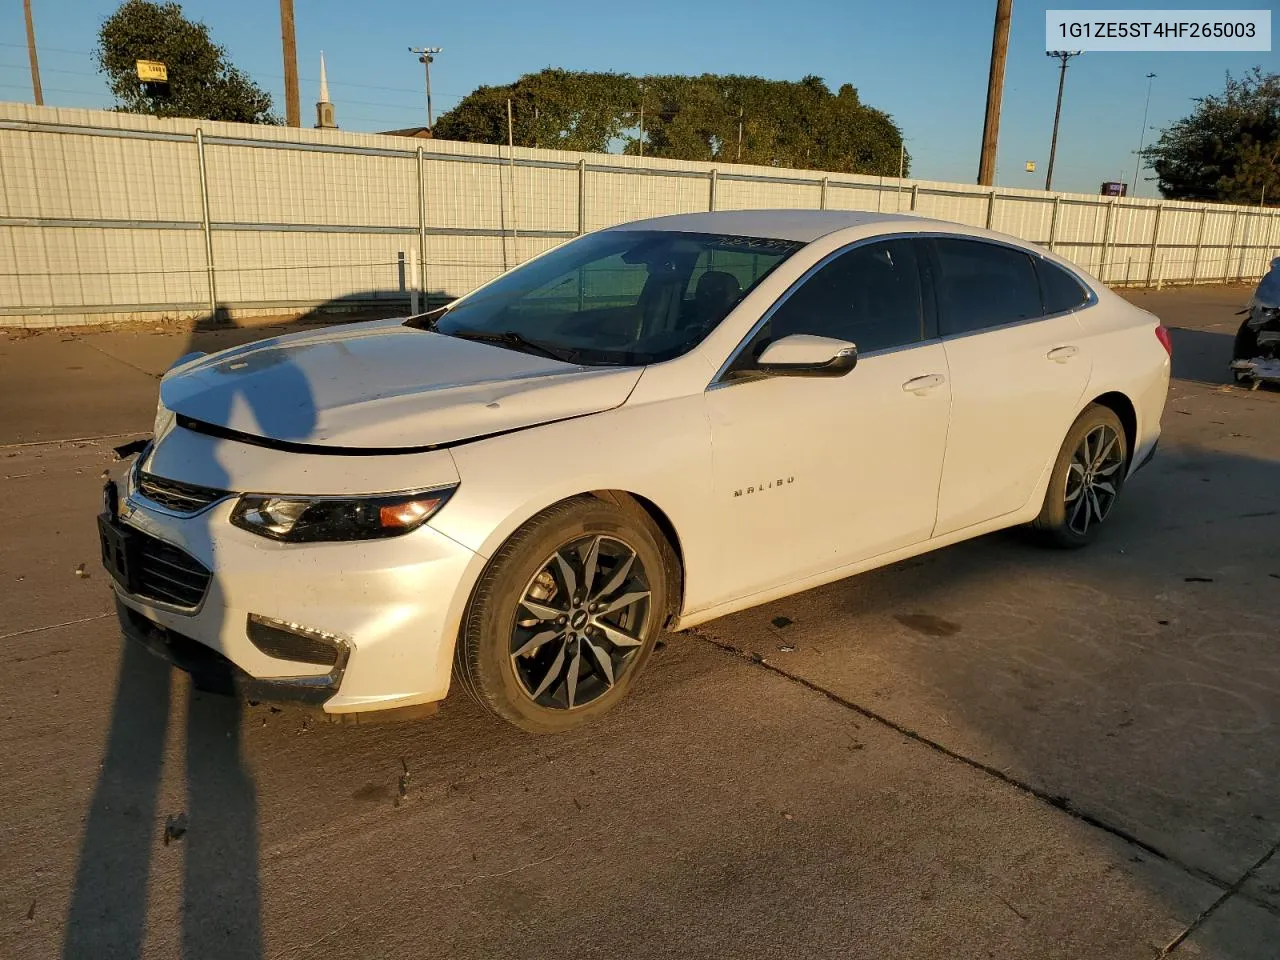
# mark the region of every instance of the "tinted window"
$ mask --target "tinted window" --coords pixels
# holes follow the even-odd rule
[[[731,286],[735,284],[739,290],[750,289],[772,266],[776,258],[747,249],[728,249],[707,249],[700,254],[694,266],[685,294],[687,299],[696,299],[702,289],[704,297],[709,288],[714,285],[725,284]],[[710,281],[702,279],[709,273],[727,275],[732,281],[724,277],[713,277]]]
[[[1032,259],[1026,254],[1013,248],[976,240],[956,239],[937,239],[935,243],[940,269],[939,285],[940,331],[942,335],[964,333],[1011,322],[1035,318],[1042,315],[1039,287]]]
[[[862,245],[834,259],[809,278],[784,301],[770,319],[758,348],[790,334],[812,334],[854,342],[861,353],[918,342],[922,339],[921,297],[915,246],[907,240],[888,240]]]
[[[1075,309],[1087,301],[1088,292],[1079,281],[1065,270],[1055,264],[1036,258],[1036,269],[1039,276],[1044,314],[1055,314]]]
[[[803,244],[794,241],[669,231],[609,230],[574,240],[499,277],[496,281],[440,311],[409,322],[449,336],[494,341],[511,349],[548,353],[573,362],[640,365],[673,359],[699,343],[750,289]]]

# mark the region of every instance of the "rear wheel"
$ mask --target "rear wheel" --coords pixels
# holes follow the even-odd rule
[[[1092,542],[1111,513],[1123,486],[1129,455],[1124,427],[1114,412],[1100,405],[1090,405],[1077,419],[1069,431],[1055,462],[1042,509],[1033,526],[1053,544],[1069,548],[1080,547]]]
[[[651,653],[667,614],[669,570],[675,562],[665,541],[643,510],[582,496],[552,506],[523,525],[494,556],[471,600],[455,654],[455,675],[478,702],[502,718],[530,732],[554,732],[578,726],[610,710],[629,690]]]

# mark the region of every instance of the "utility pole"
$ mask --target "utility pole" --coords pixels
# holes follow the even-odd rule
[[[432,100],[430,70],[430,66],[436,54],[443,52],[443,48],[435,47],[414,48],[410,47],[408,51],[418,55],[419,62],[423,63],[425,71],[425,83],[427,118],[427,130],[432,132],[434,124],[432,108]]]
[[[1137,196],[1137,188],[1142,152],[1145,142],[1145,133],[1147,126],[1148,113],[1152,90],[1152,82],[1158,76],[1150,71],[1146,76],[1148,80],[1148,88],[1141,129],[1139,145],[1135,161],[1132,196]]]
[[[31,0],[24,0],[24,11],[27,41],[34,100],[35,105],[43,105],[43,98],[42,87],[40,79],[31,5]]]
[[[1045,55],[1056,58],[1060,61],[1060,77],[1051,144],[1046,177],[1045,191],[1051,190],[1058,135],[1065,80],[1065,72],[1070,58],[1080,55],[1081,51],[1050,51]]]
[[[286,114],[286,124],[291,127],[300,127],[301,122],[295,32],[293,0],[280,0],[280,12],[285,88]]]
[[[744,108],[740,106],[738,122],[737,136],[737,162],[741,162],[742,151],[743,133]]]
[[[979,170],[977,182],[982,185],[992,185],[994,181],[1001,109],[1002,96],[1013,0],[997,0],[994,27],[986,107]]]

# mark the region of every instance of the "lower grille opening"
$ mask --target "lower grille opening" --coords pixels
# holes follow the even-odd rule
[[[135,595],[186,609],[192,609],[200,605],[213,575],[199,561],[179,548],[135,529],[131,528],[130,535],[136,545],[136,556],[130,559],[137,563]]]
[[[332,667],[338,664],[346,648],[346,641],[335,635],[296,624],[250,613],[247,624],[247,634],[251,642],[263,653],[273,658]]]

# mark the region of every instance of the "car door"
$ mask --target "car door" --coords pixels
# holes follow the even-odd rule
[[[925,540],[933,529],[951,397],[944,351],[934,334],[931,298],[922,298],[916,240],[882,239],[853,245],[822,262],[776,304],[705,394],[713,448],[713,514],[719,541],[718,601],[741,597]],[[751,369],[755,357],[769,344],[790,334],[811,334],[854,342],[860,351],[856,367],[841,377],[763,376]]]
[[[930,242],[937,276],[938,321],[951,378],[952,407],[935,534],[941,535],[1014,512],[1026,505],[1042,473],[1058,451],[1089,379],[1091,363],[1075,309],[1089,301],[1087,289],[1057,266],[1016,247],[978,239],[939,236]]]

